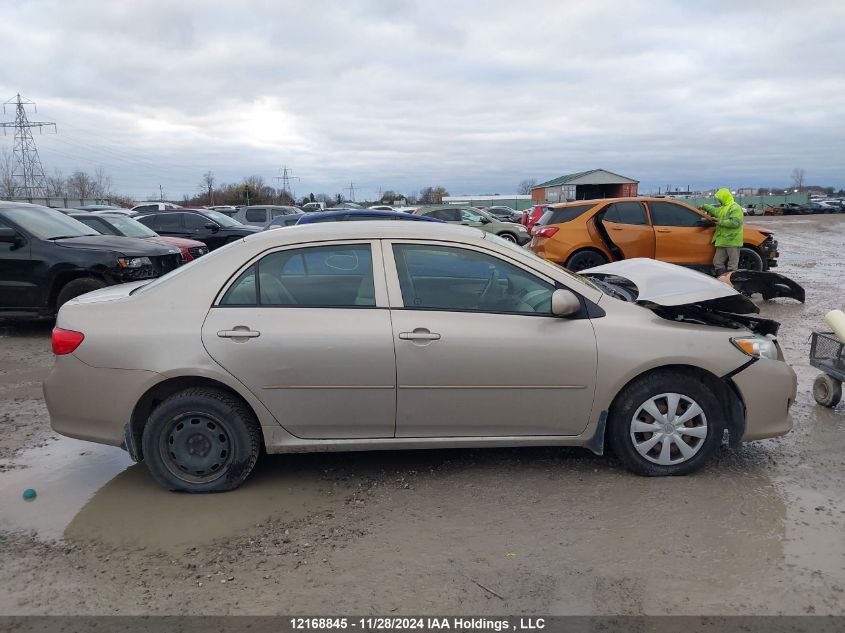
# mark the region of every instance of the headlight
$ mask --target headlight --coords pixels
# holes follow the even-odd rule
[[[151,265],[151,260],[147,257],[130,257],[128,258],[118,258],[117,262],[119,267],[124,268],[136,269]]]
[[[774,339],[758,336],[742,337],[730,338],[733,345],[746,354],[755,358],[765,358],[777,360],[779,356],[777,346]]]

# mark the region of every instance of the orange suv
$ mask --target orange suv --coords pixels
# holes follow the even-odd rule
[[[678,201],[658,198],[637,197],[593,200],[551,205],[533,228],[529,249],[537,255],[576,271],[623,259],[645,257],[710,271],[715,250],[711,242],[715,228],[714,220],[705,213]],[[777,243],[770,231],[745,224],[744,245],[740,252],[740,269],[764,271],[777,265]]]

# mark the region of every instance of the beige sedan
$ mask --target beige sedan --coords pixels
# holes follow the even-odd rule
[[[727,286],[705,275],[652,260],[627,260],[574,275],[506,241],[476,229],[423,222],[353,222],[308,225],[253,235],[224,247],[153,282],[115,286],[81,296],[61,307],[53,337],[55,365],[43,387],[54,430],[67,436],[124,447],[135,460],[144,460],[154,478],[168,489],[197,492],[230,490],[246,480],[263,447],[267,453],[492,446],[583,446],[600,455],[609,447],[627,468],[644,475],[676,475],[694,472],[711,458],[728,430],[731,444],[784,434],[792,428],[788,410],[795,396],[796,375],[785,362],[774,335],[778,324],[749,315],[756,305]]]

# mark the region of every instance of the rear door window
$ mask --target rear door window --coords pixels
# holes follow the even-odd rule
[[[693,211],[680,205],[668,202],[648,202],[653,225],[658,226],[691,227],[697,226],[702,217]]]
[[[246,220],[249,222],[264,222],[266,217],[266,210],[262,208],[256,209],[248,209],[246,212]]]
[[[644,207],[642,203],[638,202],[618,202],[608,206],[604,214],[603,221],[631,225],[647,225],[648,223]]]
[[[372,307],[376,305],[372,264],[371,246],[367,244],[319,246],[285,250],[269,254],[245,271],[232,285],[221,300],[220,305],[253,305],[283,307]]]
[[[181,216],[184,214],[174,213],[161,213],[154,217],[154,230],[159,231],[178,231],[182,229],[182,225]]]

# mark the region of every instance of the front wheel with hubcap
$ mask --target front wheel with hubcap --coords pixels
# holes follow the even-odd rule
[[[185,492],[213,492],[229,490],[237,487],[246,479],[256,462],[260,449],[260,431],[255,417],[242,401],[226,391],[206,388],[190,388],[172,395],[155,408],[144,428],[142,439],[144,460],[153,477],[165,488]]]
[[[517,243],[517,239],[515,235],[514,234],[505,232],[500,234],[499,233],[499,237],[505,240],[513,243]]]
[[[721,441],[725,426],[719,402],[700,380],[687,373],[660,371],[645,376],[628,385],[615,400],[610,412],[608,428],[608,442],[615,453],[628,469],[638,474],[649,476],[680,475],[691,473],[701,467],[717,449]]]

